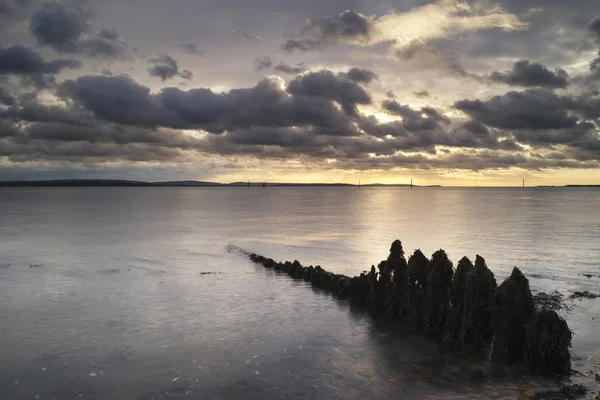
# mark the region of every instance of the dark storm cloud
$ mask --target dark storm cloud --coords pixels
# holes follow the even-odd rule
[[[163,55],[163,56],[156,58],[150,60],[154,65],[147,70],[151,76],[159,77],[164,83],[164,81],[177,76],[182,78],[188,80],[192,79],[193,75],[191,71],[186,70],[180,71],[179,69],[178,62],[172,57],[168,55]]]
[[[528,60],[518,60],[513,66],[511,70],[502,72],[494,71],[490,76],[490,80],[494,82],[503,83],[512,86],[535,87],[558,88],[567,88],[569,75],[563,69],[557,68],[554,73],[540,63],[532,63]]]
[[[373,81],[379,79],[378,75],[372,71],[365,69],[356,68],[352,68],[345,73],[345,77],[350,80],[359,83],[363,83],[367,84]]]
[[[480,122],[489,126],[506,129],[526,129],[533,130],[574,128],[579,120],[568,112],[575,105],[570,98],[558,96],[552,91],[531,89],[523,92],[512,91],[500,96],[496,96],[486,101],[476,100],[463,100],[456,102],[454,106]]]
[[[351,114],[356,114],[356,104],[371,104],[371,97],[361,86],[327,70],[323,70],[307,74],[297,77],[289,83],[287,90],[291,95],[298,96],[323,97],[337,102],[342,105],[346,113]]]
[[[587,26],[590,31],[595,34],[598,39],[600,40],[600,16],[592,19]]]
[[[430,96],[429,92],[425,90],[423,90],[419,91],[413,92],[414,95],[419,98],[425,98],[430,97]]]
[[[204,53],[196,44],[192,43],[185,43],[180,45],[182,49],[186,52],[190,54],[203,55]]]
[[[46,5],[43,9],[35,13],[32,17],[30,24],[30,30],[40,44],[47,45],[59,50],[71,52],[75,48],[77,43],[91,28],[88,22],[88,17],[82,9],[78,7],[71,9],[57,3],[52,3]]]
[[[415,110],[408,106],[400,104],[394,100],[387,100],[382,103],[382,108],[388,112],[388,113],[402,117],[404,125],[410,129],[415,131],[422,130],[430,130],[438,128],[439,124],[449,124],[450,120],[444,115],[436,109],[429,107],[422,107],[419,111]]]
[[[30,30],[39,44],[51,47],[60,52],[74,54],[84,54],[95,57],[118,58],[123,56],[130,50],[115,30],[102,30],[96,33],[92,33],[92,27],[89,21],[90,14],[78,6],[70,7],[56,3],[45,4],[45,7],[33,14],[30,23]]]
[[[215,133],[252,126],[298,126],[311,125],[320,129],[324,134],[341,135],[353,135],[358,134],[350,118],[343,113],[326,97],[316,94],[312,96],[304,94],[290,96],[280,85],[279,81],[272,79],[264,79],[255,86],[247,89],[234,89],[225,93],[218,94],[208,89],[193,89],[186,91],[171,87],[165,88],[158,94],[150,94],[150,89],[127,77],[85,76],[64,83],[60,91],[63,96],[69,96],[102,119],[128,125],[159,126],[187,129],[201,128]]]
[[[0,15],[4,14],[5,15],[11,14],[16,12],[21,9],[27,7],[32,4],[32,0],[0,0]]]
[[[7,88],[0,86],[0,104],[9,105],[13,104],[15,100],[14,96]]]
[[[0,74],[14,74],[18,75],[37,74],[55,74],[66,68],[74,69],[80,67],[81,63],[72,59],[62,59],[50,61],[45,61],[40,54],[24,46],[16,45],[9,48],[3,49],[0,48]]]

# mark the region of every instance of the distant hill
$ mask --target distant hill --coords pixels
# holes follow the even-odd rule
[[[8,181],[0,181],[0,187],[227,187],[231,186],[238,187],[248,187],[246,186],[259,187],[265,186],[272,187],[307,187],[311,186],[324,187],[357,187],[358,185],[343,183],[288,183],[238,182],[234,182],[226,184],[213,182],[189,180],[181,181],[173,181],[151,182],[129,180],[107,179],[65,179],[61,180],[30,180]],[[367,184],[360,187],[410,187],[410,184]],[[423,187],[441,187],[438,185],[422,186]],[[421,186],[416,185],[412,185],[416,188]]]

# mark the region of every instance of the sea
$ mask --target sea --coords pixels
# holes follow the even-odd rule
[[[401,240],[407,257],[419,248],[428,256],[443,248],[455,265],[462,257],[483,256],[500,284],[517,265],[530,280],[532,290],[563,293],[567,307],[559,311],[573,331],[571,382],[584,384],[596,392],[599,388],[593,374],[600,373],[600,299],[569,299],[576,290],[600,293],[600,188],[494,188],[310,187],[95,187],[0,188],[0,399],[517,399],[528,389],[539,390],[565,383],[528,374],[518,368],[496,366],[483,357],[452,350],[385,317],[370,314],[305,283],[250,262],[242,251],[256,252],[279,261],[298,260],[304,265],[319,265],[332,272],[354,276],[387,258],[392,241]]]

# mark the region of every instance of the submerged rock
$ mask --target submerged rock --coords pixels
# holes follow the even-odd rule
[[[571,347],[572,333],[564,319],[559,316],[555,311],[546,310],[537,313],[535,319],[527,324],[524,351],[525,363],[532,372],[547,375],[561,375],[568,374],[571,369],[571,360],[569,348]]]
[[[448,258],[446,254],[443,250],[438,250],[433,255],[429,267],[426,287],[427,291],[426,302],[426,307],[425,330],[428,334],[435,337],[440,336],[444,333],[449,304],[450,292],[452,286],[453,270],[452,262]]]
[[[458,263],[452,282],[452,286],[450,294],[449,312],[448,312],[445,341],[456,346],[459,346],[459,337],[463,315],[465,291],[465,279],[467,274],[474,268],[472,263],[466,255]]]
[[[498,362],[509,364],[514,364],[524,359],[525,325],[534,320],[535,312],[534,301],[529,286],[529,282],[519,269],[515,267],[510,277],[501,284],[492,298],[492,324],[494,331],[492,359]]]
[[[460,346],[470,348],[476,351],[482,351],[491,343],[494,333],[492,326],[492,298],[497,288],[496,280],[493,273],[488,269],[484,259],[477,254],[474,268],[465,275],[462,321],[459,336],[459,342]]]
[[[407,290],[405,296],[405,313],[407,321],[413,330],[420,330],[424,324],[425,315],[426,307],[425,309],[426,292],[425,287],[427,280],[429,265],[429,261],[418,248],[409,259],[407,265]]]

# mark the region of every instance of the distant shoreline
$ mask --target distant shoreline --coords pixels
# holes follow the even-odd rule
[[[358,185],[343,183],[280,183],[246,182],[223,183],[200,181],[173,181],[153,182],[126,180],[79,179],[68,179],[66,180],[43,180],[27,181],[23,180],[17,181],[0,181],[0,187],[249,187],[305,187],[309,186],[344,187],[377,187],[381,186],[390,187],[411,187],[411,184],[372,184]],[[412,185],[414,187],[442,187],[439,185],[430,185],[426,186]]]
[[[332,183],[309,183],[261,182],[242,182],[222,183],[206,181],[184,180],[186,181],[165,181],[153,182],[130,180],[108,179],[63,179],[61,180],[32,180],[0,181],[0,187],[358,187],[403,187],[410,188],[412,184],[384,184],[378,183],[368,184]],[[528,186],[525,188],[589,188],[591,187],[600,188],[599,184],[579,185],[574,185],[548,185]],[[440,185],[412,185],[412,187],[419,188],[440,188],[444,186]],[[488,186],[454,186],[467,188],[484,187]],[[519,186],[507,186],[504,188],[522,188]],[[489,186],[489,188],[496,187],[501,188],[498,186]]]

